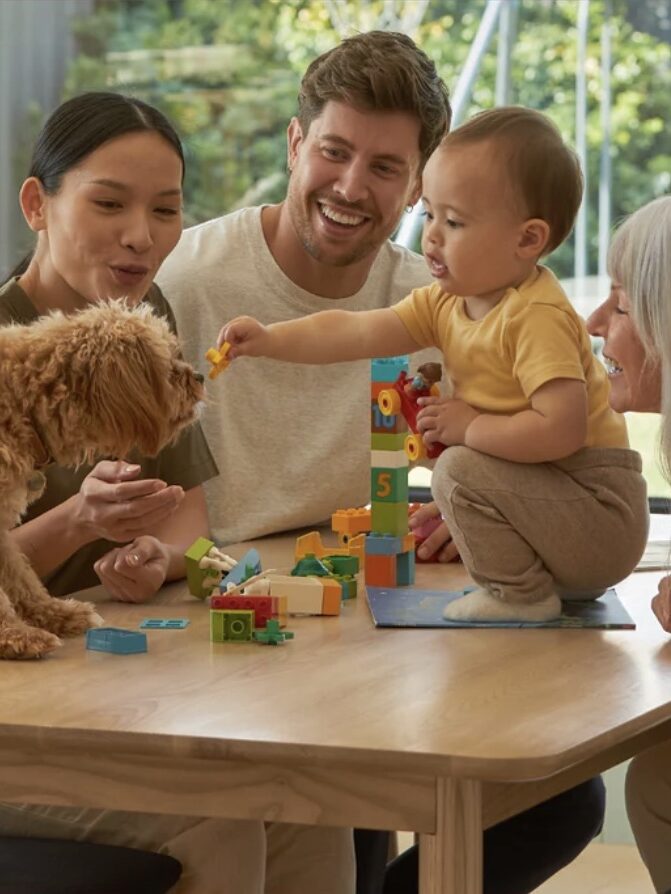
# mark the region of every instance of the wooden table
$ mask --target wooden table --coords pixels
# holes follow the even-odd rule
[[[375,630],[364,598],[345,605],[341,618],[299,618],[290,623],[297,639],[277,648],[248,644],[209,644],[207,607],[190,598],[181,584],[165,588],[161,606],[103,605],[107,623],[132,628],[145,616],[189,617],[187,629],[148,631],[148,655],[117,656],[85,651],[82,639],[70,641],[54,656],[40,662],[2,662],[0,669],[0,791],[6,800],[350,826],[420,832],[421,894],[478,894],[482,884],[482,828],[573,785],[671,735],[671,638],[659,629],[648,607],[660,573],[633,576],[618,589],[639,627],[637,631],[544,630]],[[465,582],[462,566],[419,566],[420,585],[455,587]],[[259,544],[265,567],[290,566],[294,539],[280,536]]]

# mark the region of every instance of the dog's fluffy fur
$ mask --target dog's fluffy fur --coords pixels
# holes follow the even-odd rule
[[[203,397],[202,381],[182,359],[176,339],[165,321],[153,315],[149,306],[130,309],[120,302],[96,305],[68,316],[56,312],[28,326],[12,325],[0,329],[0,373],[3,387],[0,396],[0,658],[33,658],[43,656],[61,644],[59,636],[75,636],[102,622],[91,603],[52,598],[7,532],[17,524],[28,503],[40,496],[45,480],[36,469],[50,460],[64,466],[76,466],[102,456],[124,458],[133,446],[146,456],[154,456],[195,419],[197,404]]]

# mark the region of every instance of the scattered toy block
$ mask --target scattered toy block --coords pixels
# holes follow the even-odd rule
[[[254,611],[248,610],[211,610],[210,615],[211,642],[247,642],[252,641],[254,628]]]
[[[206,557],[210,549],[214,547],[214,542],[203,537],[199,537],[189,548],[185,554],[186,573],[188,590],[195,598],[204,599],[209,595],[211,587],[215,586],[220,577],[219,573],[213,575],[212,570],[203,568],[198,565],[202,559]]]
[[[105,627],[100,627],[87,630],[86,635],[86,648],[89,650],[105,652],[116,654],[134,654],[147,652],[147,639],[146,634],[121,628]]]
[[[267,622],[264,630],[254,630],[254,637],[255,641],[265,644],[272,645],[277,645],[295,637],[295,633],[280,629],[278,622],[274,619],[267,620]]]
[[[188,619],[165,619],[147,618],[142,621],[139,626],[140,628],[151,629],[185,629],[190,623]]]
[[[251,576],[261,572],[261,559],[257,549],[253,548],[245,553],[238,563],[221,581],[220,588],[223,594],[229,584],[239,585]]]
[[[206,352],[205,357],[212,366],[209,372],[209,378],[214,379],[229,366],[231,362],[227,357],[231,346],[229,342],[224,342],[220,348],[211,348]]]

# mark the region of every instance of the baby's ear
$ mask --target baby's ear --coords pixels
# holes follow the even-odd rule
[[[550,226],[545,220],[538,218],[533,218],[524,222],[520,230],[520,235],[518,243],[518,256],[523,259],[537,258],[542,255],[549,240],[550,236]]]

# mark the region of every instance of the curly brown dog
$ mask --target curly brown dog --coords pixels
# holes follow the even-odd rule
[[[197,404],[203,399],[202,380],[181,357],[177,341],[164,320],[153,315],[148,305],[132,309],[118,301],[94,306],[72,315],[52,314],[28,326],[16,325],[0,328],[0,554],[0,658],[37,658],[62,645],[59,636],[75,636],[102,622],[93,605],[72,599],[52,599],[24,556],[16,549],[8,531],[17,524],[28,503],[38,498],[44,487],[44,476],[37,470],[51,462],[73,467],[101,456],[124,458],[133,446],[146,456],[154,456],[196,418]]]

